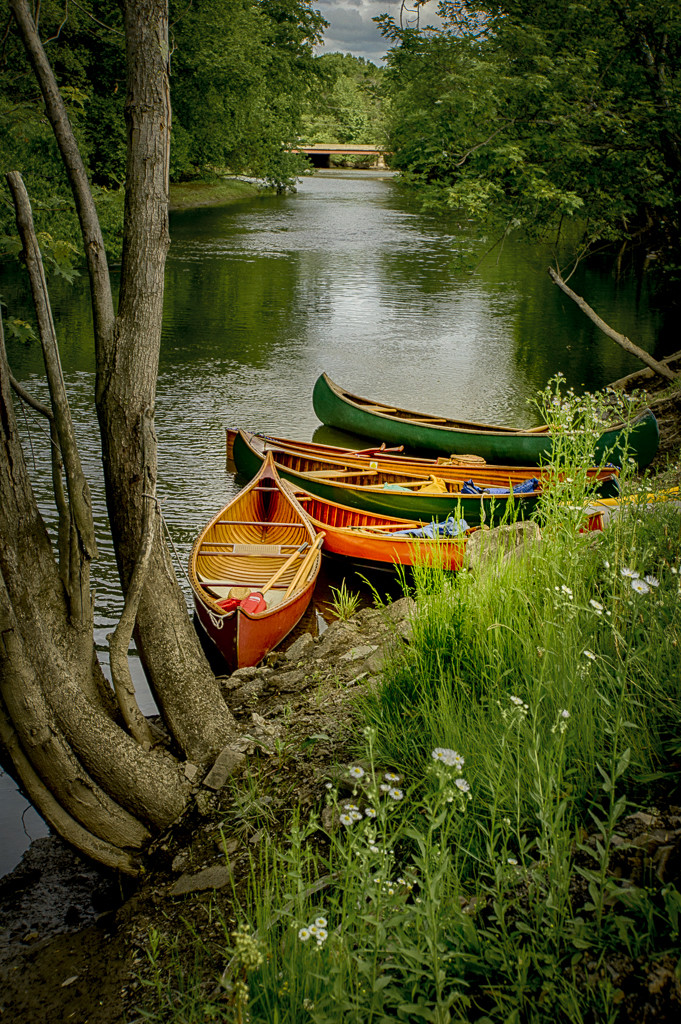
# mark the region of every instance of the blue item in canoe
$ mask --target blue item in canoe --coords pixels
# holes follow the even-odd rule
[[[392,532],[389,536],[398,537],[430,538],[441,537],[454,537],[465,533],[469,528],[467,522],[463,519],[457,519],[448,516],[447,520],[440,522],[433,522],[422,527],[417,527],[407,530]]]
[[[529,493],[533,492],[539,488],[539,479],[533,477],[516,484],[511,488],[481,488],[474,484],[472,479],[465,481],[461,488],[461,494],[499,494],[520,493]]]

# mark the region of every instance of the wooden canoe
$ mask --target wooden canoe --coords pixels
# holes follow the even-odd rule
[[[548,471],[533,467],[472,467],[432,464],[433,472],[417,471],[411,467],[405,470],[377,459],[357,460],[350,454],[334,459],[306,455],[304,445],[298,450],[274,443],[265,437],[240,429],[234,438],[232,452],[235,468],[246,476],[253,476],[269,452],[273,455],[279,473],[297,487],[334,503],[369,511],[375,514],[426,522],[446,520],[450,515],[465,519],[470,526],[499,522],[512,502],[514,514],[526,517],[536,508],[542,485],[548,478]],[[534,478],[539,486],[526,493],[463,493],[462,489],[470,479],[480,488],[514,488]],[[603,487],[616,488],[617,482],[612,470],[592,470]]]
[[[533,465],[551,461],[552,439],[547,426],[524,429],[439,417],[396,407],[354,395],[337,385],[324,372],[316,381],[313,392],[313,404],[316,415],[325,424],[346,431],[414,449],[424,449],[442,454],[461,453],[480,456],[488,462]],[[648,410],[638,418],[629,433],[627,454],[636,459],[640,470],[651,462],[659,446],[659,427],[653,412]],[[619,421],[602,434],[596,445],[596,461],[620,463],[622,458],[622,433],[625,425]]]
[[[271,454],[260,463],[254,478],[202,531],[193,545],[189,563],[189,576],[198,620],[232,671],[239,667],[256,665],[287,636],[301,618],[310,601],[320,567],[323,536],[318,534],[288,484],[279,478]]]
[[[376,446],[358,450],[311,442],[305,442],[266,434],[254,435],[263,438],[277,461],[278,453],[283,452],[318,461],[320,465],[333,462],[333,467],[379,468],[385,471],[429,477],[433,475],[460,483],[472,478],[482,487],[508,487],[536,476],[542,484],[550,471],[533,465],[523,466],[493,465],[478,456],[452,454],[448,457],[427,458],[403,454],[403,447]],[[598,479],[600,492],[609,491],[614,497],[619,494],[618,477],[619,471],[616,466],[594,467],[587,470],[588,477]],[[238,429],[226,427],[227,469],[233,472],[237,469],[233,452]]]
[[[354,563],[371,567],[394,569],[395,565],[412,566],[416,563],[433,564],[451,571],[456,571],[462,567],[466,540],[474,528],[466,528],[465,522],[458,536],[438,536],[439,531],[428,523],[394,517],[381,516],[330,501],[297,488],[295,494],[316,529],[324,533],[323,549],[325,553],[352,559]],[[420,531],[425,528],[433,537],[398,536],[406,531]]]

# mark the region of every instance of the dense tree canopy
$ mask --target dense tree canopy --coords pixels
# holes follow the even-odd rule
[[[386,102],[383,86],[383,69],[360,57],[339,53],[330,53],[316,57],[316,65],[321,78],[309,99],[302,123],[302,140],[310,144],[321,142],[336,142],[342,144],[379,144],[384,142]]]
[[[681,262],[678,213],[681,196],[681,9],[675,0],[590,0],[568,5],[552,0],[505,0],[471,4],[446,0],[438,6],[446,27],[439,31],[402,30],[388,16],[378,20],[391,43],[387,73],[392,92],[390,144],[395,153],[394,165],[423,190],[429,202],[446,204],[466,218],[487,218],[498,222],[500,233],[513,227],[563,240],[571,228],[578,252],[608,246],[620,255],[636,251],[674,277]]]
[[[170,5],[170,76],[173,123],[171,150],[171,180],[180,180],[227,169],[236,173],[246,172],[282,187],[300,168],[300,159],[283,150],[298,137],[301,115],[307,96],[322,71],[314,57],[314,45],[321,37],[325,22],[307,0],[178,0]],[[126,68],[121,0],[92,0],[87,8],[60,0],[43,0],[39,10],[41,36],[65,99],[80,149],[94,185],[107,240],[114,253],[120,244],[121,209],[118,197],[124,180],[126,143],[124,115]],[[78,241],[73,205],[50,128],[46,123],[39,94],[14,25],[8,15],[0,59],[0,165],[21,171],[31,196],[38,228],[49,229],[50,235],[41,234],[41,244],[49,261],[51,237],[62,240],[56,260],[64,265],[63,241]],[[14,235],[10,203],[5,202],[0,233]]]

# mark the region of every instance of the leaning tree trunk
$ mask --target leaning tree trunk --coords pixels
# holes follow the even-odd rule
[[[182,812],[188,797],[187,786],[175,762],[163,753],[146,751],[114,723],[90,682],[96,663],[92,633],[87,647],[80,622],[73,618],[69,597],[32,491],[17,428],[10,390],[10,377],[0,325],[0,726],[0,739],[13,764],[18,779],[47,821],[72,843],[103,862],[131,872],[136,868],[131,852],[142,847],[149,835],[147,826],[164,827]]]
[[[165,256],[168,245],[167,203],[170,118],[166,0],[126,0],[125,21],[128,74],[126,113],[128,128],[128,155],[122,272],[118,316],[114,316],[103,243],[86,174],[59,91],[41,44],[26,0],[9,0],[43,96],[75,198],[85,245],[94,314],[97,370],[97,405],[101,433],[108,510],[123,590],[127,593],[142,541],[145,519],[145,490],[156,481],[156,442],[152,427],[161,328]],[[140,656],[164,720],[179,747],[191,761],[203,765],[235,735],[236,725],[220,694],[186,611],[185,599],[175,577],[156,516],[155,536],[139,598],[135,635]]]

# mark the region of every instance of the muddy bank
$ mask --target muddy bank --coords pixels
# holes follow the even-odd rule
[[[148,856],[143,879],[136,886],[86,862],[53,836],[35,842],[18,867],[0,883],[0,1019],[19,1024],[53,1024],[72,1021],[82,1024],[119,1024],[131,1020],[150,927],[185,929],[180,919],[214,898],[215,893],[230,893],[247,879],[251,854],[264,837],[283,829],[296,806],[304,814],[324,797],[326,780],[339,776],[333,766],[346,764],[359,745],[355,723],[355,704],[376,678],[384,659],[409,639],[412,602],[405,597],[384,609],[365,609],[347,621],[334,621],[319,638],[305,633],[284,651],[273,653],[261,667],[240,670],[220,680],[226,698],[242,729],[242,739],[195,790],[195,802],[188,815],[155,843]],[[257,800],[248,786],[249,778],[257,778]],[[235,787],[240,784],[247,797],[240,797]]]

